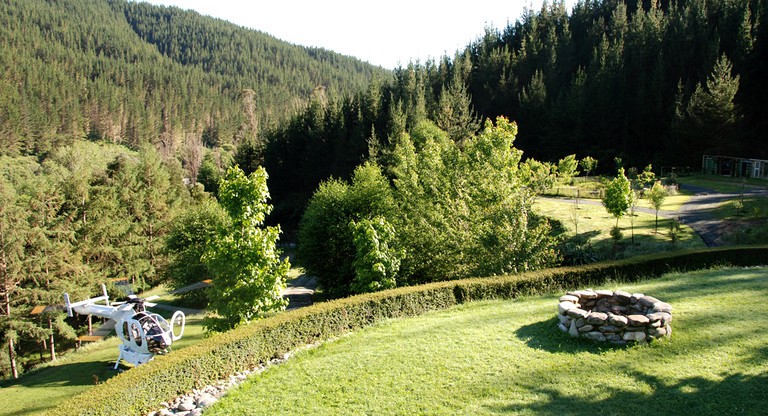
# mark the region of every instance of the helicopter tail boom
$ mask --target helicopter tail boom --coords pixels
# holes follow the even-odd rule
[[[69,317],[73,317],[73,311],[80,314],[91,314],[108,318],[111,316],[103,314],[115,309],[109,306],[109,300],[106,288],[104,284],[101,285],[103,295],[78,302],[71,303],[68,293],[64,293],[64,297],[66,305],[66,312]],[[103,301],[105,302],[105,306],[99,305],[95,305],[96,302]]]

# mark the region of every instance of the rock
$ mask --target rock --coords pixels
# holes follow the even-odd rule
[[[646,316],[649,320],[652,323],[657,322],[661,322],[664,317],[664,315],[660,312],[656,312],[646,315]]]
[[[185,398],[185,399],[181,401],[177,408],[182,411],[189,411],[194,409],[197,407],[194,402],[195,401],[191,398]]]
[[[615,314],[618,314],[625,315],[627,311],[627,306],[615,305],[611,307],[611,312]]]
[[[633,326],[642,326],[648,324],[650,321],[648,317],[644,315],[643,315],[633,314],[635,315],[631,315],[627,316],[628,324],[628,325]]]
[[[661,322],[663,326],[665,326],[672,322],[672,316],[670,313],[664,312],[660,312],[663,316]]]
[[[598,312],[591,312],[587,317],[587,323],[595,325],[601,325],[607,322],[608,316],[606,313]]]
[[[568,310],[572,309],[577,307],[577,305],[572,302],[566,302],[560,302],[558,305],[558,309],[559,313],[564,315]],[[235,378],[235,382],[237,382],[237,378]],[[233,375],[231,378],[234,377]]]
[[[605,335],[600,332],[596,331],[592,331],[594,332],[588,332],[583,334],[582,336],[587,339],[589,339],[595,341],[603,342],[607,340],[606,339]]]
[[[652,311],[655,312],[662,312],[671,314],[672,310],[672,306],[664,302],[658,302],[654,304],[653,303]]]
[[[600,332],[607,333],[616,333],[621,331],[621,329],[617,327],[610,325],[603,325],[599,327]]]
[[[605,334],[607,340],[611,342],[623,341],[621,335],[611,333],[613,334]]]
[[[572,322],[568,331],[569,334],[573,337],[578,337],[579,335],[578,327],[575,324],[575,322]]]
[[[559,323],[561,324],[558,324],[558,328],[562,330],[563,332],[567,332],[569,331],[569,327],[563,324],[563,323]]]
[[[217,401],[217,398],[210,394],[206,393],[202,393],[197,397],[196,401],[197,407],[208,407]]]
[[[589,332],[593,330],[594,330],[595,327],[591,325],[583,325],[585,326],[578,327],[579,334],[580,333]]]
[[[567,316],[558,314],[557,316],[560,323],[566,325],[566,326],[570,325],[571,318],[570,318]]]
[[[580,290],[575,292],[578,297],[579,295],[580,299],[595,299],[598,297],[597,293],[596,293],[590,289],[586,289],[588,290]]]
[[[613,291],[607,290],[595,290],[597,291],[593,291],[598,295],[598,299],[609,298],[613,297],[614,293]]]
[[[667,325],[664,327],[667,333],[666,335],[669,337],[671,337],[672,333],[672,329],[670,325]]]
[[[636,293],[631,295],[630,300],[629,299],[630,304],[636,304],[640,298],[644,297],[645,295],[641,293]]]
[[[575,322],[577,327],[581,327],[585,325],[587,325],[586,319],[576,319]]]
[[[582,319],[586,318],[589,314],[589,312],[583,309],[579,308],[573,308],[569,310],[568,309],[567,314],[568,316],[575,319]]]
[[[559,298],[559,302],[563,302],[566,301],[574,303],[578,303],[580,299],[579,298],[578,296],[568,295],[564,295]]]
[[[625,304],[629,302],[632,295],[627,292],[619,290],[618,290],[614,292],[614,298],[619,302],[623,304]]]
[[[650,296],[643,296],[638,299],[639,304],[640,303],[647,308],[652,306],[656,303],[660,302],[660,300]]]
[[[203,409],[201,408],[197,408],[189,412],[188,416],[198,416],[202,415],[203,411]]]
[[[625,341],[642,341],[646,339],[646,333],[644,332],[625,332],[621,338]]]
[[[648,330],[648,334],[656,337],[663,336],[667,334],[667,332],[665,328],[653,328]]]
[[[613,314],[609,314],[608,317],[608,323],[616,327],[623,327],[627,325],[628,324],[628,320],[625,316]]]

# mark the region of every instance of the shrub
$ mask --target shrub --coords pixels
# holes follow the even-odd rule
[[[376,164],[368,163],[359,167],[354,171],[351,185],[339,180],[333,179],[323,182],[312,197],[299,226],[299,238],[298,255],[308,274],[316,276],[325,293],[332,297],[344,296],[351,293],[351,286],[355,278],[354,262],[356,251],[350,222],[371,219],[377,216],[388,217],[394,206],[391,188]]]

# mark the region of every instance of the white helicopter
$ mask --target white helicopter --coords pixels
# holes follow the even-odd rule
[[[185,314],[181,311],[176,311],[169,322],[158,314],[147,312],[145,306],[156,306],[148,301],[131,294],[128,301],[110,304],[105,285],[101,284],[103,295],[78,302],[72,303],[68,294],[64,293],[67,315],[72,317],[74,313],[85,315],[93,315],[114,320],[116,333],[122,343],[119,347],[119,355],[113,369],[117,370],[121,359],[135,366],[148,362],[156,355],[169,352],[172,343],[183,336],[185,324]],[[177,335],[174,331],[174,326],[181,327]],[[104,305],[96,304],[104,300]]]

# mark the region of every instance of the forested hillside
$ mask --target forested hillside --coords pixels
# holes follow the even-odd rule
[[[10,0],[0,4],[0,155],[41,155],[76,138],[104,139],[136,148],[150,142],[167,155],[175,155],[188,142],[201,142],[209,146],[232,144],[253,136],[263,126],[280,121],[287,113],[302,107],[315,87],[322,86],[336,94],[344,94],[364,88],[374,73],[386,74],[384,70],[326,50],[290,45],[266,34],[188,11],[122,0],[69,0],[64,2],[40,0]]]
[[[607,161],[618,155],[636,164],[700,165],[702,153],[768,157],[765,138],[768,133],[766,90],[768,79],[768,18],[766,2],[754,0],[688,0],[588,1],[578,3],[571,14],[557,1],[535,13],[531,11],[502,31],[488,30],[483,37],[468,46],[459,59],[468,70],[464,78],[476,109],[482,116],[511,115],[520,125],[520,146],[532,156],[549,159],[575,153],[582,155],[590,154]]]
[[[520,129],[516,145],[528,157],[553,162],[570,154],[598,158],[600,171],[615,172],[614,158],[621,158],[627,166],[700,166],[702,153],[767,158],[768,112],[768,7],[763,1],[731,1],[629,2],[607,0],[579,2],[570,14],[561,1],[544,5],[540,11],[528,11],[520,20],[500,30],[491,28],[453,57],[412,63],[396,69],[392,77],[371,83],[365,93],[315,101],[289,121],[265,132],[266,152],[241,152],[240,166],[264,164],[273,177],[270,187],[275,198],[277,220],[290,229],[299,219],[309,196],[320,181],[331,176],[346,178],[362,160],[375,159],[386,168],[396,137],[429,118],[459,143],[479,130],[482,119],[504,115],[517,122]]]

